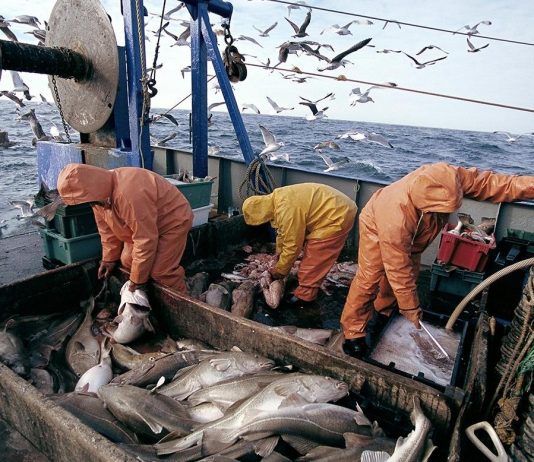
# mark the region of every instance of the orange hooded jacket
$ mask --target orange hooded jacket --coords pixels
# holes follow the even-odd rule
[[[359,263],[358,273],[351,287],[342,318],[346,315],[345,311],[356,312],[370,301],[357,296],[359,280],[363,285],[369,281],[376,281],[377,275],[373,272],[380,267],[385,273],[397,300],[400,309],[411,309],[419,307],[416,285],[416,277],[418,270],[414,266],[418,260],[410,257],[423,252],[439,233],[448,219],[448,214],[457,210],[461,205],[463,196],[479,200],[486,200],[497,203],[534,198],[534,177],[505,175],[471,168],[456,167],[443,163],[422,166],[406,176],[376,192],[361,211],[360,221],[372,237],[368,242],[378,242],[378,248],[359,248],[359,255],[366,256]]]
[[[170,273],[179,267],[179,261],[168,261],[167,254],[175,253],[174,250],[158,248],[162,235],[175,232],[178,228],[184,228],[184,243],[192,222],[193,214],[189,203],[176,187],[159,175],[151,171],[139,168],[125,167],[109,170],[82,164],[69,164],[61,172],[58,179],[58,192],[67,206],[90,202],[103,202],[109,206],[92,206],[102,243],[102,260],[108,262],[118,261],[121,257],[123,244],[131,246],[131,267],[130,278],[134,283],[143,284],[149,279],[157,256],[167,266]],[[159,268],[157,273],[165,273],[165,269]]]

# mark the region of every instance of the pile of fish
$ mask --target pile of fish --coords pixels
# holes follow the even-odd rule
[[[87,425],[143,460],[166,460],[166,454],[173,454],[173,460],[197,460],[207,457],[234,459],[248,455],[277,460],[332,460],[419,460],[433,447],[426,442],[431,426],[416,400],[412,417],[415,429],[406,439],[397,441],[387,437],[377,424],[369,421],[358,406],[354,409],[332,403],[348,395],[349,389],[347,383],[324,376],[294,372],[291,366],[277,367],[271,359],[238,350],[219,351],[194,340],[176,340],[150,332],[129,346],[115,343],[107,330],[117,306],[90,298],[81,302],[81,311],[73,314],[63,313],[39,316],[19,316],[11,318],[0,327],[0,360],[29,380],[40,390]],[[341,336],[332,331],[281,326],[272,329],[322,344],[336,343]],[[154,319],[156,331],[162,330]]]
[[[496,220],[495,218],[482,217],[481,221],[478,225],[474,225],[474,219],[468,214],[462,213],[458,213],[458,222],[456,226],[448,231],[448,233],[460,236],[471,240],[489,244],[495,243],[495,237],[493,234],[495,228]]]
[[[252,253],[245,258],[245,262],[237,264],[231,273],[222,273],[223,282],[208,284],[209,278],[207,273],[198,273],[188,280],[191,295],[213,306],[229,310],[233,313],[243,317],[249,317],[253,310],[255,297],[258,292],[262,293],[268,308],[277,309],[285,295],[286,282],[288,278],[273,280],[270,271],[276,264],[278,255],[267,253]],[[335,263],[323,282],[321,288],[327,295],[331,295],[331,287],[349,287],[356,272],[357,264],[350,262]],[[297,277],[301,259],[297,259],[290,272],[288,277]],[[253,251],[249,246],[248,253]]]

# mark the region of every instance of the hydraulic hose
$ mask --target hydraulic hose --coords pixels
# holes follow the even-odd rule
[[[518,262],[504,268],[493,274],[472,289],[456,307],[450,317],[445,327],[446,329],[451,330],[460,315],[470,301],[483,290],[497,280],[515,271],[529,266],[534,265],[534,257],[532,257]]]

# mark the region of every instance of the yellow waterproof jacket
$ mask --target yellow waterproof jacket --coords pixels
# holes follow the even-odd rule
[[[346,228],[349,223],[353,223],[356,215],[357,208],[354,201],[339,191],[327,185],[311,183],[303,183],[275,189],[272,194],[261,196],[253,196],[245,200],[243,204],[243,212],[246,223],[250,225],[258,225],[268,222],[277,230],[276,250],[279,257],[275,270],[284,275],[288,274],[303,247],[305,240],[312,239],[322,239],[334,236]]]
[[[458,209],[461,205],[463,197],[496,202],[507,202],[517,200],[534,198],[534,177],[506,175],[470,168],[457,167],[443,163],[422,166],[396,182],[376,192],[361,211],[360,218],[368,231],[376,236],[380,247],[380,254],[362,249],[358,250],[373,264],[367,265],[362,263],[358,268],[365,280],[375,280],[377,276],[367,268],[380,268],[380,259],[401,310],[419,307],[416,286],[416,270],[411,255],[419,254],[433,241],[448,220],[448,214]]]
[[[176,187],[159,175],[151,171],[139,168],[125,167],[109,170],[82,164],[69,164],[61,172],[58,179],[58,191],[66,205],[76,205],[89,202],[103,202],[110,206],[92,206],[102,243],[102,261],[112,262],[120,259],[123,243],[132,243],[132,264],[130,278],[133,282],[140,284],[145,283],[149,278],[158,247],[159,236],[192,220],[192,211],[189,203]]]

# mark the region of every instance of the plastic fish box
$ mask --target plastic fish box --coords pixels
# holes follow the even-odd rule
[[[92,234],[71,238],[67,238],[48,229],[43,229],[40,231],[43,244],[45,256],[50,260],[54,260],[59,261],[65,264],[70,264],[76,262],[93,258],[97,258],[101,256],[102,247],[99,233]]]
[[[495,238],[492,234],[492,242],[488,244],[473,240],[450,233],[449,231],[455,227],[451,224],[446,224],[441,234],[441,239],[437,259],[441,263],[448,264],[472,271],[480,272],[483,271],[488,261],[490,252],[496,248]]]
[[[193,209],[193,214],[194,214],[192,227],[194,227],[199,226],[208,222],[209,215],[210,211],[214,204],[210,204],[206,206]]]
[[[211,192],[213,181],[204,181],[188,183],[177,180],[174,175],[168,175],[164,177],[172,184],[176,186],[189,202],[192,208],[195,209],[207,206],[210,204]]]
[[[431,274],[430,291],[450,294],[462,297],[466,295],[484,279],[484,272],[475,272],[453,267],[434,262],[432,265]]]
[[[461,366],[464,360],[464,342],[468,326],[467,321],[459,319],[456,323],[453,330],[449,332],[444,329],[448,316],[426,311],[423,312],[423,321],[425,326],[445,350],[449,357],[443,355],[424,329],[417,330],[412,322],[400,315],[391,316],[367,359],[371,363],[384,367],[399,374],[419,381],[438,388],[452,386],[456,386],[462,382],[464,378]]]

